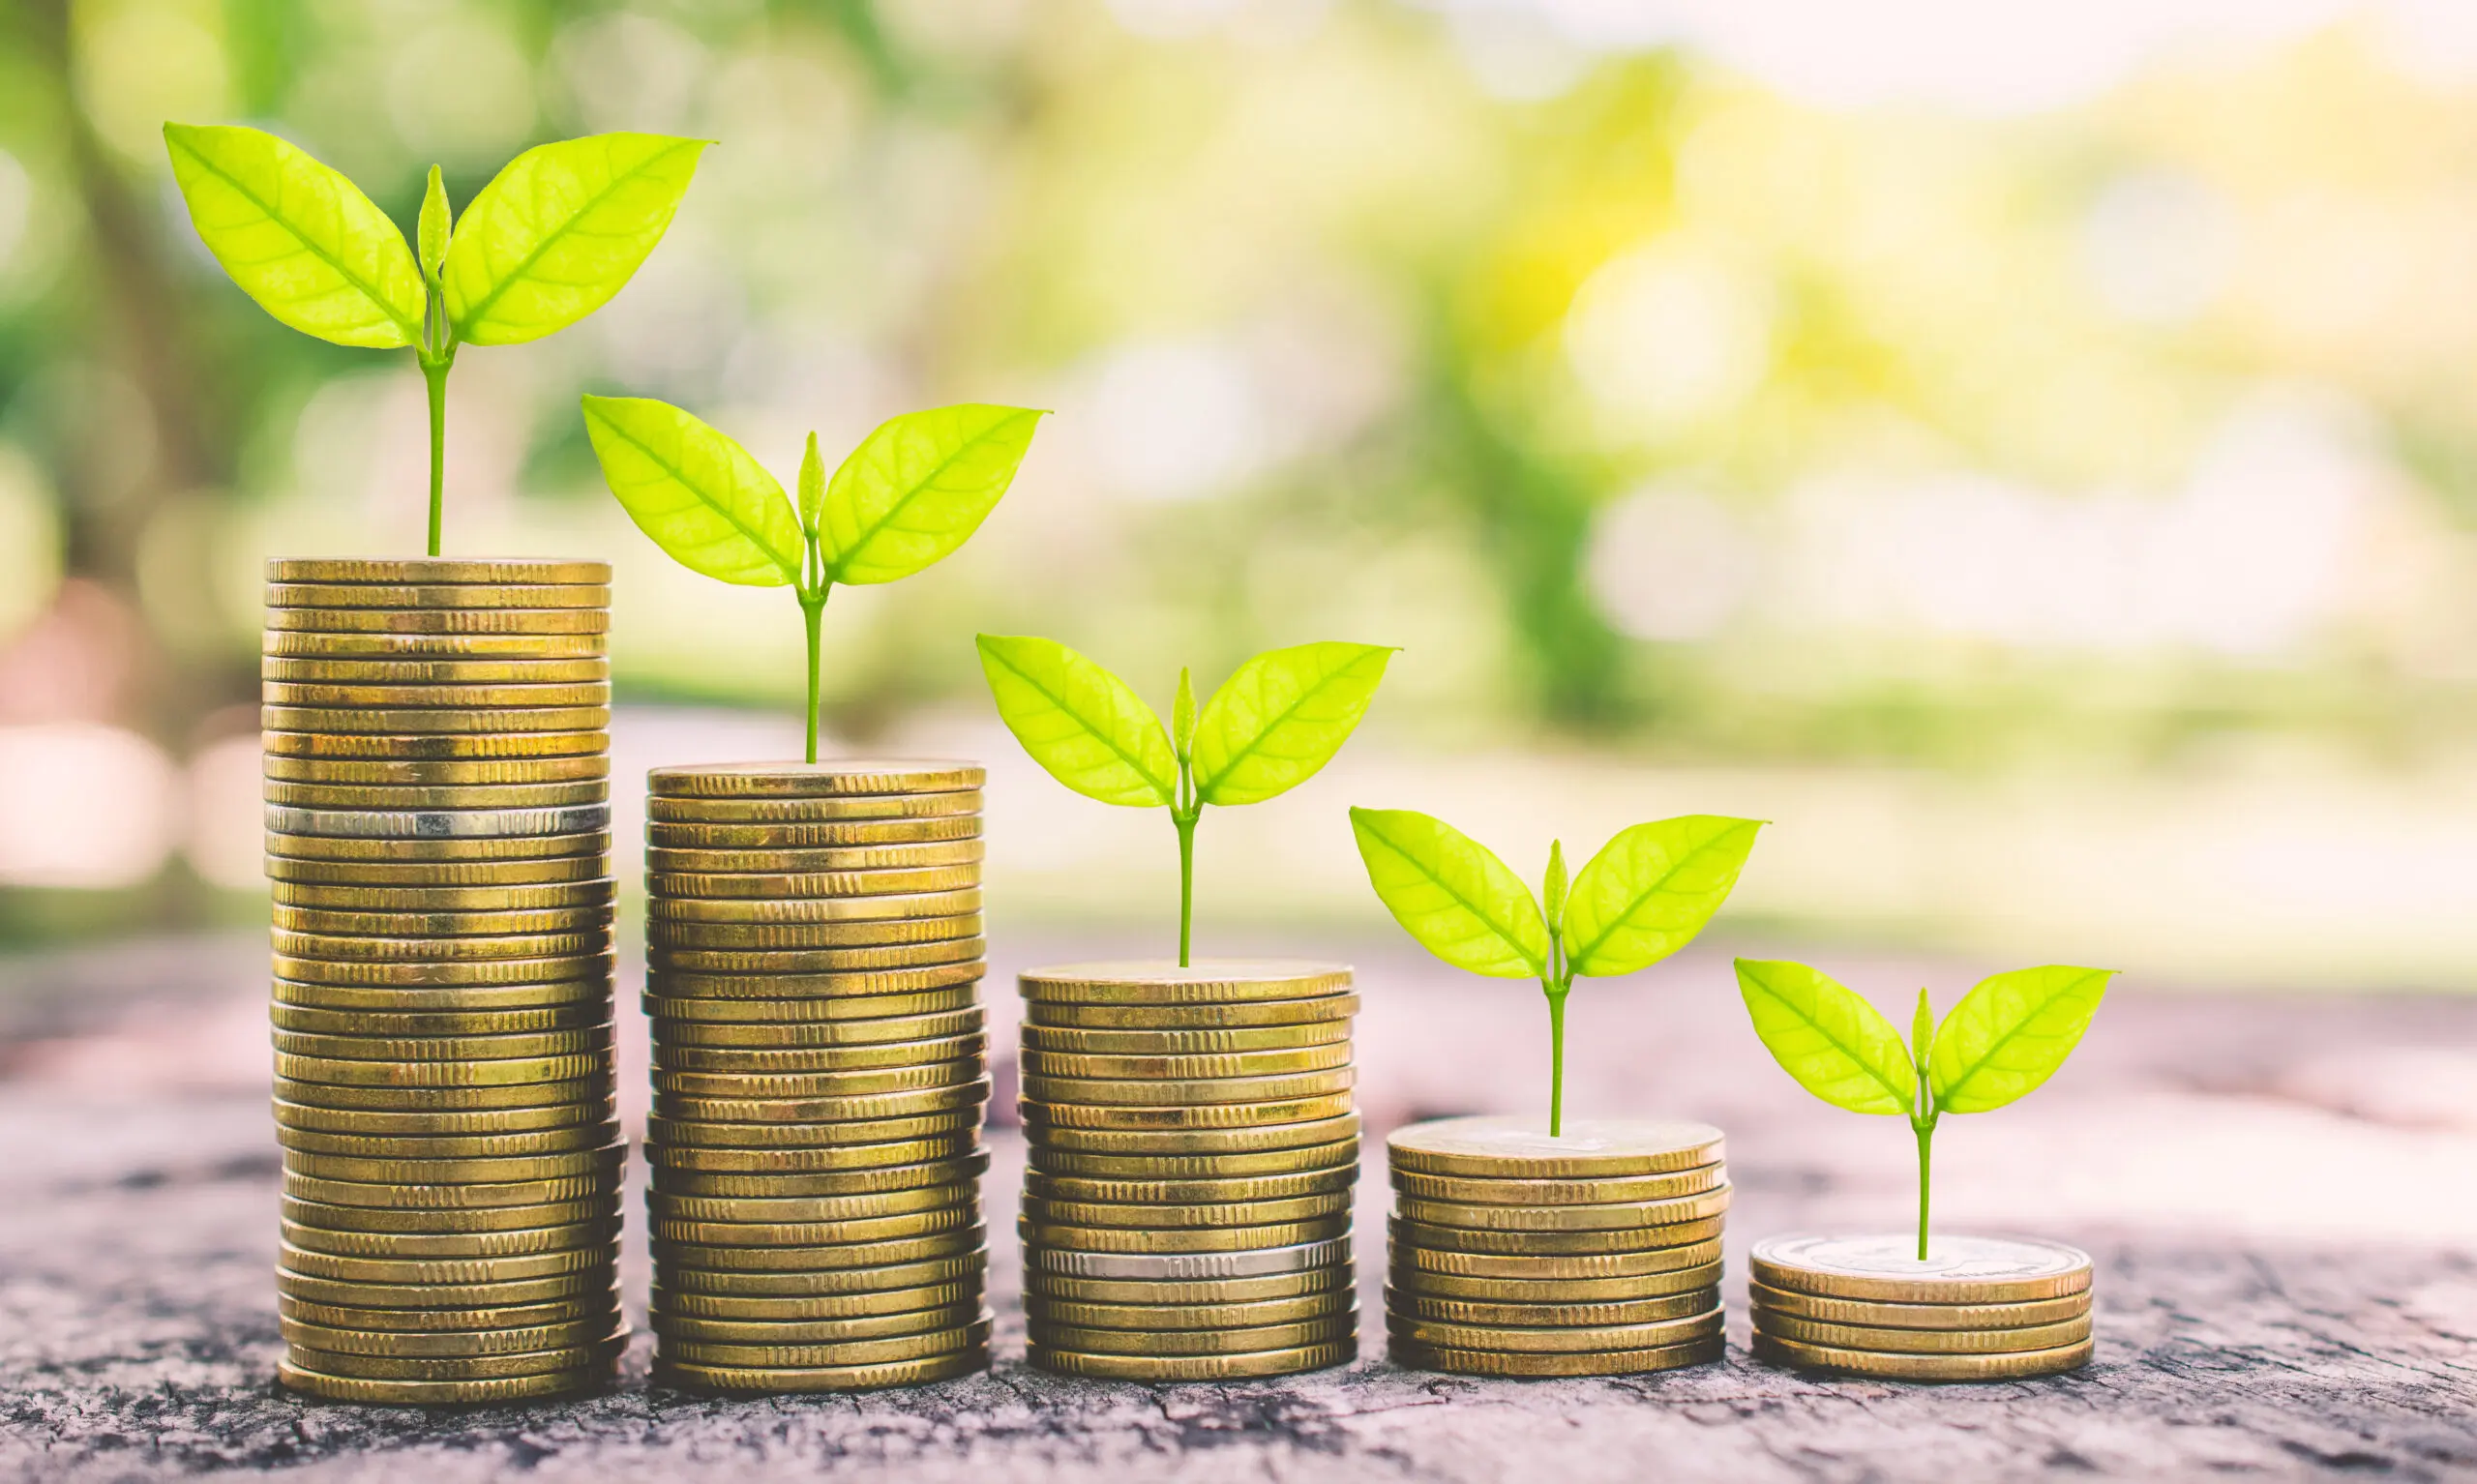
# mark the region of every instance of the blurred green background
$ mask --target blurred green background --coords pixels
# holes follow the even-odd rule
[[[2216,0],[2036,8],[1617,0],[992,0],[495,4],[411,0],[20,0],[0,13],[0,945],[253,920],[256,896],[255,625],[265,556],[419,551],[426,473],[421,384],[408,357],[341,349],[284,331],[226,282],[191,231],[161,149],[163,120],[254,122],[302,142],[409,225],[433,162],[459,206],[527,144],[610,128],[716,138],[670,238],[610,309],[542,344],[467,351],[451,385],[448,552],[612,557],[620,793],[642,765],[790,752],[801,679],[792,603],[671,569],[602,490],[575,405],[586,389],[660,396],[699,410],[787,477],[811,428],[837,451],[890,412],[959,399],[1054,407],[1016,490],[959,557],[907,584],[838,596],[828,615],[828,720],[844,749],[960,752],[993,763],[991,893],[998,919],[1164,923],[1176,891],[1167,823],[1072,798],[1020,761],[979,689],[971,631],[1044,632],[1089,650],[1163,704],[1181,662],[1208,686],[1255,648],[1333,637],[1404,646],[1360,740],[1297,796],[1206,823],[1207,924],[1378,926],[1341,815],[1350,802],[1429,808],[1535,871],[1553,832],[1581,851],[1634,818],[1703,810],[1774,819],[1722,931],[2119,965],[2158,979],[2391,987],[2477,983],[2477,13],[2444,0]]]

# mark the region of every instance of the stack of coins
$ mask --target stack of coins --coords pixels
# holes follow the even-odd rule
[[[1722,1225],[1730,1195],[1719,1130],[1700,1123],[1567,1119],[1559,1138],[1532,1119],[1463,1117],[1411,1125],[1388,1138],[1393,1197],[1387,1302],[1390,1357],[1402,1366],[1500,1378],[1614,1375],[1665,1370],[1718,1359],[1724,1348],[1720,1292]]]
[[[1153,1382],[1283,1376],[1343,1363],[1357,1355],[1357,1307],[1349,1228],[1359,1149],[1350,1025],[1358,1006],[1347,966],[1284,963],[1206,963],[1187,969],[1154,964],[1078,964],[1022,974],[1022,1113],[1030,1150],[1021,1219],[1030,1361],[1062,1373]]]
[[[2084,1366],[2093,1355],[2091,1258],[2076,1248],[2039,1240],[1937,1236],[1921,1261],[1914,1233],[1859,1236],[1800,1236],[1768,1238],[1752,1248],[1750,1291],[1754,1354],[1776,1364],[1895,1380],[1945,1381],[2012,1379],[2062,1373]]]
[[[977,1183],[988,1163],[978,1139],[990,1088],[978,982],[984,971],[980,766],[946,762],[860,761],[664,768],[648,776],[648,975],[644,1002],[653,1026],[653,1107],[648,1135],[656,1381],[688,1389],[745,1392],[846,1391],[935,1380],[985,1368],[991,1321],[982,1299],[987,1252]]]
[[[608,784],[608,567],[600,562],[282,560],[270,563],[263,671],[267,873],[273,887],[275,1105],[284,1169],[279,1286],[285,1385],[310,1394],[363,1402],[464,1403],[576,1393],[609,1380],[626,1335],[614,1291],[624,1145],[614,1121]]]

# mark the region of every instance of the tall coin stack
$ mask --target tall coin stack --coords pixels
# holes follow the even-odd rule
[[[463,1403],[570,1394],[609,1381],[626,1336],[614,1290],[624,1145],[614,1121],[608,784],[608,566],[595,561],[343,560],[271,561],[262,664],[267,871],[273,886],[275,1107],[284,1169],[279,1274],[284,1384],[306,1393],[360,1402]]]
[[[978,983],[984,972],[980,766],[941,762],[865,761],[665,768],[648,775],[648,985],[654,1060],[649,1156],[656,1381],[688,1389],[746,1392],[853,1390],[940,1380],[986,1367],[991,1318],[983,1302],[986,1246],[977,1184],[988,1164],[978,1138],[990,1090]]]
[[[1398,1129],[1388,1141],[1394,1198],[1387,1300],[1390,1357],[1405,1367],[1506,1378],[1617,1375],[1665,1370],[1717,1359],[1723,1352],[1720,1238],[1729,1193],[1719,1130],[1698,1123],[1572,1119],[1555,1139],[1536,1120],[1465,1116]]]
[[[1350,1231],[1359,1147],[1350,1024],[1358,1005],[1347,966],[1288,963],[1205,963],[1188,969],[1150,964],[1078,964],[1022,974],[1022,1113],[1030,1149],[1020,1222],[1031,1362],[1073,1375],[1149,1381],[1213,1380],[1286,1375],[1340,1364],[1357,1355],[1357,1314]]]
[[[1768,1238],[1752,1248],[1750,1291],[1754,1354],[1776,1364],[1895,1380],[1952,1381],[2024,1378],[2076,1370],[2092,1357],[2092,1260],[2077,1248],[2029,1239],[1936,1237],[1922,1262],[1914,1234],[1847,1237],[1806,1236]]]

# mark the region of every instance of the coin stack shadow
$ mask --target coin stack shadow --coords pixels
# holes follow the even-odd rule
[[[986,1368],[991,1317],[983,1302],[987,1249],[977,1186],[988,1162],[979,1136],[990,1089],[978,983],[984,972],[980,766],[943,761],[667,767],[649,774],[647,1011],[653,1024],[653,1106],[648,1134],[656,1382],[709,1392],[845,1391],[932,1381]]]
[[[624,1147],[614,1116],[608,782],[608,565],[596,562],[344,560],[271,561],[262,664],[267,874],[272,882],[275,1104],[284,1169],[279,1294],[284,1385],[309,1394],[358,1402],[467,1403],[571,1394],[609,1382],[627,1333],[614,1291]]]
[[[1148,1381],[1199,1381],[1279,1376],[1342,1364],[1357,1355],[1357,1310],[1350,1229],[1359,1149],[1350,1023],[1358,1006],[1347,966],[1287,963],[1205,963],[1188,969],[1155,964],[1077,964],[1023,973],[1022,1114],[1030,1150],[1020,1224],[1030,1361],[1071,1375]]]
[[[1569,1118],[1557,1139],[1533,1120],[1470,1116],[1410,1125],[1388,1139],[1394,1198],[1387,1302],[1390,1359],[1405,1367],[1498,1377],[1621,1375],[1665,1370],[1718,1359],[1724,1350],[1720,1237],[1729,1196],[1720,1131],[1704,1124]]]
[[[1751,1249],[1750,1305],[1753,1353],[1777,1365],[1894,1380],[1934,1381],[2005,1380],[2057,1374],[2085,1366],[2093,1354],[2093,1265],[2087,1253],[2062,1244],[2017,1238],[1938,1236],[1929,1261],[1920,1262],[1913,1234],[1768,1237]]]

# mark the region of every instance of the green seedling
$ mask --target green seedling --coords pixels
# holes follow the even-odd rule
[[[238,285],[273,316],[291,328],[344,346],[413,349],[427,385],[431,444],[428,552],[441,551],[446,379],[461,345],[511,345],[541,339],[586,316],[618,293],[666,232],[708,141],[642,134],[608,134],[534,147],[512,161],[453,222],[440,171],[432,166],[413,245],[352,181],[284,139],[248,127],[166,124],[164,131],[174,174],[202,241]]]
[[[1568,882],[1562,843],[1552,843],[1539,899],[1494,852],[1442,821],[1418,812],[1352,809],[1353,828],[1373,887],[1399,924],[1432,954],[1457,967],[1495,978],[1537,978],[1548,1001],[1551,1040],[1550,1136],[1561,1135],[1566,1001],[1576,976],[1608,977],[1636,972],[1674,954],[1700,932],[1734,888],[1762,822],[1713,816],[1687,816],[1631,826],[1612,838]]]
[[[587,431],[609,487],[641,529],[673,559],[701,574],[742,586],[791,585],[802,612],[807,652],[806,761],[818,760],[821,617],[832,586],[886,583],[912,575],[947,556],[970,539],[1009,488],[1043,412],[1007,406],[960,404],[901,415],[881,424],[846,457],[828,481],[814,431],[808,435],[797,480],[796,507],[778,482],[738,442],[684,410],[653,400],[583,396]]]
[[[981,635],[977,641],[982,665],[1001,718],[1034,760],[1068,788],[1110,805],[1168,808],[1179,842],[1180,886],[1179,963],[1191,964],[1194,838],[1205,805],[1238,806],[1268,800],[1308,780],[1330,760],[1362,719],[1394,651],[1384,646],[1326,641],[1268,651],[1246,661],[1198,710],[1189,670],[1179,672],[1169,729],[1125,681],[1083,654],[1048,638]]]
[[[2047,1082],[2079,1043],[2114,971],[2052,965],[1993,975],[1973,988],[1937,1025],[1927,990],[1920,990],[1907,1048],[1894,1025],[1865,999],[1813,967],[1795,963],[1740,960],[1735,964],[1741,990],[1759,1038],[1799,1084],[1833,1106],[1863,1113],[1908,1116],[1916,1138],[1918,1160],[1918,1258],[1927,1259],[1932,1136],[1942,1114],[1988,1112],[2014,1102]]]

